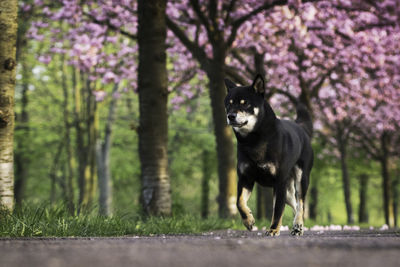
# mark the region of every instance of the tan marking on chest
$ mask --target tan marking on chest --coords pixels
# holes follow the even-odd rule
[[[271,162],[266,162],[268,163],[264,163],[259,165],[257,165],[261,168],[267,171],[272,175],[275,176],[277,172],[277,168],[276,164],[275,164]]]

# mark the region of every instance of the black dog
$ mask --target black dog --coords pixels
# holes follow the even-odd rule
[[[237,86],[231,81],[225,78],[225,82],[228,92],[225,101],[228,124],[232,126],[237,139],[237,145],[238,161],[237,165],[238,181],[238,191],[237,206],[246,227],[251,230],[255,222],[254,218],[247,204],[255,182],[263,186],[273,187],[274,195],[274,207],[270,229],[266,234],[272,236],[279,236],[285,202],[291,206],[295,213],[292,235],[302,235],[304,220],[304,202],[309,183],[309,177],[313,163],[313,152],[310,141],[313,129],[310,115],[303,105],[298,105],[296,122],[287,121],[278,119],[270,106],[264,99],[264,81],[261,75],[257,75],[251,86]]]

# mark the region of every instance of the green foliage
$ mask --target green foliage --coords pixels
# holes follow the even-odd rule
[[[202,155],[205,150],[210,151],[211,171],[212,175],[209,177],[210,189],[210,194],[209,201],[211,214],[216,214],[218,209],[216,200],[218,193],[217,161],[216,157],[215,140],[213,133],[213,128],[210,120],[211,116],[211,112],[208,94],[203,93],[190,106],[192,112],[187,112],[185,106],[178,110],[171,110],[169,121],[169,149],[168,153],[170,165],[170,173],[172,188],[173,206],[174,212],[183,213],[200,214],[201,198],[201,180],[203,176],[203,169]]]

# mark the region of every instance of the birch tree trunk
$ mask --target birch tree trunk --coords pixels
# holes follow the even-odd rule
[[[74,124],[76,132],[76,150],[78,162],[78,184],[79,188],[78,209],[78,213],[88,211],[94,203],[94,200],[97,188],[96,155],[96,145],[98,126],[97,107],[90,82],[88,78],[81,74],[79,70],[75,70],[73,73],[74,103]]]
[[[141,165],[141,200],[144,212],[149,215],[167,215],[171,214],[171,198],[170,179],[168,171],[167,145],[168,141],[168,123],[167,104],[168,98],[167,81],[166,58],[166,46],[165,42],[166,36],[166,0],[156,0],[152,1],[140,0],[138,3],[138,33],[139,55],[138,80],[139,104],[140,115],[139,138],[139,154]]]
[[[98,137],[98,115],[97,104],[94,97],[89,79],[86,77],[86,92],[87,106],[86,117],[87,145],[86,143],[88,160],[85,170],[85,196],[82,205],[90,208],[95,202],[95,199],[98,187],[98,181],[96,165],[96,145]]]
[[[16,70],[16,50],[17,28],[17,13],[18,9],[16,0],[2,0],[0,3],[0,205],[12,211],[14,204],[14,199],[13,188],[14,182],[13,159],[13,146],[14,124],[14,112],[13,108],[14,102],[14,94]]]
[[[99,192],[99,213],[104,216],[108,216],[112,215],[112,187],[111,180],[110,161],[110,157],[112,137],[112,127],[114,123],[115,119],[115,115],[117,100],[116,98],[112,97],[109,105],[108,116],[104,132],[104,140],[98,137],[96,148],[96,155],[98,176]],[[112,95],[118,91],[119,84],[115,84],[114,86]]]
[[[70,119],[71,113],[69,107],[69,90],[67,82],[67,71],[68,73],[67,63],[63,54],[62,59],[62,67],[61,65],[62,72],[61,76],[62,78],[61,85],[62,83],[63,95],[64,99],[62,104],[63,108],[63,115],[65,131],[65,147],[67,159],[64,177],[65,178],[64,183],[65,186],[64,191],[64,200],[70,213],[70,214],[74,214],[75,209],[74,196],[74,184],[73,180],[74,176],[74,169],[75,163],[73,155],[72,143],[71,136],[71,129],[72,123],[70,123]]]

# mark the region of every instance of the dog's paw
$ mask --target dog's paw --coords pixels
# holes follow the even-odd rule
[[[292,232],[291,230],[291,235],[296,236],[302,236],[304,234],[303,225],[301,224],[295,224],[293,227]]]
[[[280,234],[280,230],[278,229],[269,229],[266,233],[267,236],[279,236]]]
[[[248,230],[251,231],[252,231],[255,224],[255,220],[253,216],[251,215],[249,216],[247,217],[249,218],[243,219],[243,223]]]

